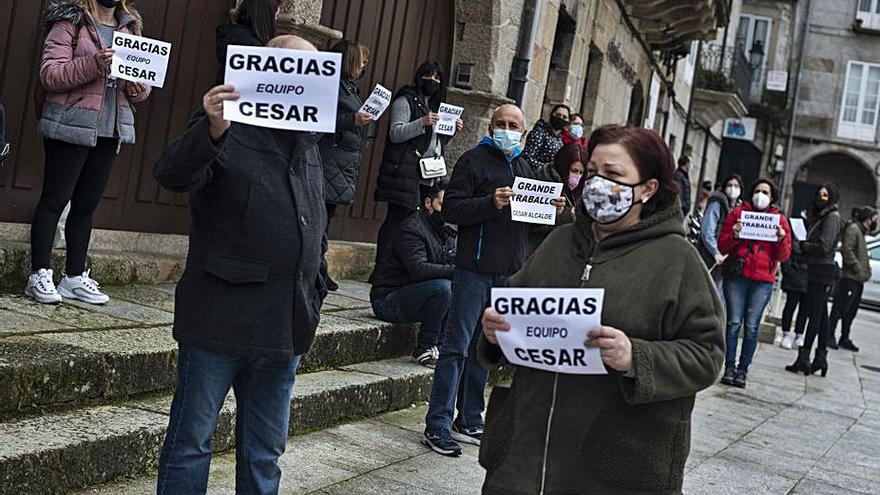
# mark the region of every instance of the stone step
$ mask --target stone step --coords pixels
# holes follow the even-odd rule
[[[130,396],[171,389],[176,381],[177,345],[172,337],[170,324],[173,315],[160,309],[134,305],[115,298],[108,306],[98,308],[105,313],[89,313],[78,305],[41,306],[20,296],[0,296],[0,327],[10,314],[20,315],[23,334],[0,337],[0,418],[38,413],[46,408],[63,408],[102,403]],[[415,343],[416,326],[388,324],[375,319],[361,301],[334,294],[329,300],[312,348],[303,358],[301,372],[315,371],[410,354]],[[140,323],[121,319],[128,303],[139,311]],[[141,292],[151,291],[151,287],[136,287]],[[71,322],[89,328],[70,327]],[[162,307],[161,299],[155,305]]]
[[[128,249],[153,249],[155,243],[148,244],[119,241],[118,247],[105,242],[89,250],[87,265],[92,271],[93,276],[105,286],[140,284],[161,284],[176,283],[185,268],[186,243],[184,238],[172,244],[174,250],[167,246],[153,251]],[[337,280],[351,280],[366,281],[374,265],[375,245],[371,244],[339,241],[331,241],[327,255],[331,276]],[[19,239],[10,240],[0,237],[0,289],[22,291],[30,272],[30,244]],[[51,263],[57,279],[64,270],[66,255],[64,250],[55,249],[52,254]]]
[[[0,495],[37,495],[61,493],[126,477],[141,475],[155,469],[167,425],[171,395],[130,400],[118,404],[89,407],[31,418],[21,418],[0,422]],[[430,392],[432,370],[411,363],[407,357],[352,365],[298,376],[295,384],[290,429],[291,434],[327,427],[345,421],[378,415],[383,412],[401,409],[425,400]],[[223,409],[212,445],[214,452],[229,450],[234,444],[235,398],[230,394]]]

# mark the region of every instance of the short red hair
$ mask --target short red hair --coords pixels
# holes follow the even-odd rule
[[[665,142],[653,130],[629,125],[606,125],[595,130],[589,138],[587,150],[587,156],[591,157],[596,147],[602,145],[618,144],[622,146],[633,160],[639,172],[640,182],[644,183],[655,178],[659,184],[658,190],[642,208],[641,217],[646,218],[656,213],[672,207],[677,199],[679,191],[673,176],[676,167],[674,157]]]

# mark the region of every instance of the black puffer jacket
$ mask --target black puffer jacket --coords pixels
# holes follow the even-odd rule
[[[356,85],[352,81],[340,80],[336,128],[335,134],[324,134],[319,144],[324,169],[325,189],[325,203],[349,205],[353,203],[360,165],[369,125],[359,127],[355,126],[355,116],[362,105]]]
[[[409,284],[433,279],[451,279],[454,270],[455,254],[455,233],[451,228],[444,226],[438,228],[432,224],[427,212],[423,209],[409,217],[403,222],[401,235],[393,248],[393,254],[379,265],[375,271],[371,293],[373,299]]]
[[[217,26],[216,33],[216,49],[218,68],[215,84],[219,85],[223,84],[225,80],[225,71],[227,55],[227,49],[229,45],[252,46],[263,46],[263,44],[249,27],[237,24],[228,23]]]
[[[783,276],[781,286],[782,290],[789,293],[806,294],[808,287],[808,266],[805,257],[801,251],[798,243],[793,243],[792,248],[792,254],[790,258],[782,264],[782,270]]]

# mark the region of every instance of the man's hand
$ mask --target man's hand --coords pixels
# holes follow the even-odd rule
[[[567,203],[566,197],[559,197],[550,201],[556,208],[556,214],[558,215],[562,214]]]
[[[630,371],[632,367],[632,345],[630,340],[625,333],[612,327],[602,326],[598,326],[588,332],[588,340],[584,343],[588,347],[600,349],[601,356],[604,364],[622,373],[626,373]]]
[[[484,312],[482,319],[482,326],[484,334],[487,340],[494,345],[498,344],[496,333],[498,331],[509,331],[511,328],[502,315],[498,314],[493,308],[487,308]]]
[[[109,48],[104,48],[95,54],[95,58],[98,65],[100,69],[106,69],[110,65],[112,61],[112,57],[116,50]]]
[[[210,132],[211,138],[214,142],[218,142],[229,128],[231,124],[230,121],[223,119],[223,101],[235,101],[241,96],[232,85],[220,85],[209,90],[203,97],[203,107],[210,121]]]
[[[495,190],[494,196],[494,200],[496,208],[500,210],[510,204],[510,198],[514,195],[513,190],[509,187],[503,187]]]
[[[356,127],[360,127],[369,124],[372,120],[372,115],[362,112],[357,112],[354,117],[354,123]]]
[[[422,126],[425,127],[431,126],[439,121],[439,114],[431,112],[421,117]]]

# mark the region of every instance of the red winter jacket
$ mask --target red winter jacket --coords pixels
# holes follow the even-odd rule
[[[740,218],[743,211],[754,211],[750,203],[746,202],[732,211],[730,215],[725,219],[718,244],[720,252],[734,258],[738,257],[745,259],[742,276],[749,280],[774,284],[778,265],[788,260],[791,254],[791,230],[788,220],[783,215],[780,220],[780,225],[784,230],[786,234],[781,242],[758,241],[743,239],[735,239],[733,232],[733,227]],[[776,208],[770,207],[766,213],[782,215]]]

